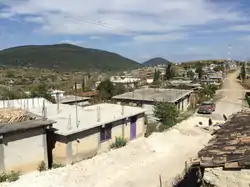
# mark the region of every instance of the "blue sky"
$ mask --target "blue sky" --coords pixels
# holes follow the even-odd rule
[[[141,62],[153,57],[162,57],[174,61],[184,61],[202,59],[215,59],[228,58],[228,46],[231,45],[231,51],[230,58],[243,60],[250,59],[250,0],[155,0],[151,1],[145,0],[54,0],[0,0],[0,49],[21,45],[38,44],[70,43],[85,47],[96,48],[115,52],[127,57]]]

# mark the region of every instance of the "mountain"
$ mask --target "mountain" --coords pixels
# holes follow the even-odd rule
[[[128,69],[134,69],[142,66],[142,65],[134,61],[117,54],[106,51],[95,49],[81,47],[69,44],[57,44],[53,45],[43,45],[23,46],[11,48],[0,51],[0,64],[7,66],[27,66],[39,68],[55,69],[60,70],[91,70],[114,71],[118,71]]]
[[[144,66],[155,66],[163,64],[167,64],[171,63],[171,62],[163,58],[157,57],[158,58],[153,58],[143,63]]]

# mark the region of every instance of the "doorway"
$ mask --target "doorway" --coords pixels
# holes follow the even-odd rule
[[[130,140],[132,140],[136,138],[136,126],[137,116],[133,116],[131,117],[130,126]]]

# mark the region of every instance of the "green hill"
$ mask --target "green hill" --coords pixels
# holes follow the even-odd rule
[[[165,65],[171,63],[171,62],[163,58],[157,57],[158,58],[153,58],[143,63],[144,66],[150,66]]]
[[[43,45],[23,46],[11,48],[0,51],[0,64],[6,66],[26,66],[38,68],[42,68],[62,70],[92,70],[113,71],[117,71],[129,69],[134,69],[142,66],[142,65],[134,61],[117,54],[109,52],[96,49],[86,48],[81,47],[69,44],[56,44],[54,45]]]

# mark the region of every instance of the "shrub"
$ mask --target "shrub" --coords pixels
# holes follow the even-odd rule
[[[3,182],[12,182],[17,181],[20,177],[20,172],[11,171],[10,173],[4,173],[0,174],[0,183]]]
[[[56,163],[53,163],[52,166],[53,169],[64,167],[64,165]]]
[[[157,124],[155,123],[148,123],[146,129],[145,137],[149,137],[153,132],[157,132],[158,131],[157,128]]]
[[[117,137],[116,136],[115,141],[111,146],[111,148],[118,148],[123,147],[127,144],[127,140],[121,137]]]
[[[169,128],[169,126],[162,124],[158,127],[158,132],[162,132]]]
[[[167,102],[156,102],[155,106],[154,107],[154,115],[158,120],[160,123],[166,126],[167,126],[166,129],[173,126],[177,123],[178,115],[179,117],[179,112],[175,104]]]
[[[38,169],[37,167],[38,171],[40,171],[41,172],[47,170],[47,169],[46,165],[44,161],[43,161],[38,165]]]

